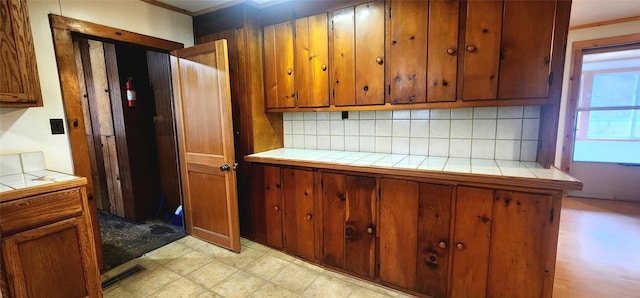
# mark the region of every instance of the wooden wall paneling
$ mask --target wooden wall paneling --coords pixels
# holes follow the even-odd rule
[[[482,297],[486,296],[489,263],[484,261],[489,259],[491,230],[493,219],[492,213],[493,209],[494,190],[488,189],[458,186],[454,223],[454,232],[452,245],[454,254],[451,272],[451,297]]]
[[[324,232],[323,221],[323,194],[322,183],[323,173],[314,169],[313,179],[314,185],[314,212],[313,216],[314,222],[314,231],[315,237],[314,250],[315,260],[319,261],[323,260],[323,236]]]
[[[272,149],[283,147],[283,130],[282,113],[265,113],[265,93],[263,65],[263,51],[262,46],[263,42],[262,31],[260,24],[258,10],[248,5],[245,10],[243,35],[246,41],[245,51],[240,56],[241,62],[246,57],[244,64],[245,74],[244,80],[249,83],[249,88],[246,89],[247,93],[246,105],[251,117],[249,123],[253,124],[245,127],[245,131],[250,139],[249,146],[251,153],[260,152]]]
[[[429,1],[429,8],[428,42],[427,75],[426,85],[427,89],[427,102],[452,101],[456,100],[457,83],[458,43],[460,1]]]
[[[282,181],[280,167],[274,166],[263,166],[264,180],[264,201],[265,208],[263,209],[265,213],[264,217],[265,221],[266,235],[266,244],[274,248],[283,249],[282,204]]]
[[[107,185],[102,142],[96,108],[97,107],[95,89],[93,82],[91,65],[88,42],[85,38],[78,41],[78,54],[81,65],[76,65],[76,69],[82,69],[83,77],[81,78],[76,77],[78,84],[78,92],[80,92],[80,82],[81,80],[84,84],[89,112],[94,111],[94,114],[89,114],[91,123],[91,138],[87,138],[86,131],[89,124],[84,124],[85,130],[83,135],[78,134],[78,126],[73,126],[69,125],[69,132],[72,142],[77,150],[83,146],[87,146],[87,155],[83,158],[88,158],[87,162],[82,159],[83,165],[78,169],[75,162],[82,157],[74,155],[74,166],[76,170],[83,172],[90,169],[89,177],[87,181],[87,197],[89,201],[89,210],[95,242],[96,251],[99,268],[104,268],[104,260],[102,250],[102,243],[100,231],[99,221],[97,213],[97,199],[93,200],[92,198],[99,198],[104,210],[111,210],[109,191]],[[82,122],[86,121],[83,107],[82,115]],[[69,111],[78,112],[70,107],[69,107]],[[94,169],[97,177],[94,181]],[[82,136],[86,137],[83,139],[79,138]],[[67,90],[71,89],[66,86]]]
[[[316,219],[314,209],[314,204],[315,200],[314,193],[314,172],[307,170],[295,170],[295,199],[296,217],[295,217],[297,232],[297,252],[300,257],[311,260],[315,260],[315,232],[315,225]]]
[[[198,42],[198,44],[219,39],[219,38],[208,40],[201,40],[202,37],[210,34],[213,32],[221,32],[229,30],[233,30],[243,27],[243,18],[245,7],[245,5],[236,5],[221,9],[208,13],[193,16],[193,25],[195,38]]]
[[[296,170],[289,168],[282,168],[282,219],[284,250],[292,254],[297,255],[298,253],[298,245],[297,219],[296,206],[298,202],[296,196],[297,181],[296,176]]]
[[[514,296],[521,293],[537,297],[551,296],[551,292],[544,294],[543,289],[545,270],[554,270],[554,268],[546,268],[547,246],[552,206],[552,199],[550,195],[531,194],[518,192],[496,191],[493,209],[493,221],[491,233],[491,242],[487,296],[494,297],[501,297]]]
[[[451,247],[450,229],[451,225],[452,186],[421,183],[418,210],[418,245],[417,276],[416,291],[434,297],[447,297],[448,291],[449,259]]]
[[[385,17],[384,1],[374,1],[374,2],[362,4],[355,6],[355,57],[356,61],[355,66],[355,100],[357,105],[361,105],[384,104],[385,85],[384,81],[385,45],[385,31],[384,24]]]
[[[468,1],[467,6],[464,49],[465,54],[464,63],[462,100],[470,100],[495,99],[497,95],[500,49],[500,44],[503,9],[503,1]]]
[[[375,251],[376,197],[376,178],[372,177],[354,176],[347,176],[346,181],[346,198],[345,223],[345,256],[344,269],[351,272],[370,278],[375,278],[375,265],[376,255]]]
[[[280,4],[269,6],[260,10],[260,14],[261,26],[266,26],[298,18],[310,16],[325,12],[338,10],[349,7],[352,7],[361,3],[369,2],[372,0],[338,0],[336,1],[286,1]]]
[[[547,100],[547,105],[542,106],[542,116],[547,119],[541,118],[539,131],[538,146],[536,161],[547,168],[554,164],[557,145],[557,138],[559,123],[560,104],[562,91],[562,84],[564,72],[566,48],[571,6],[571,1],[558,1],[556,5],[556,15],[554,27],[554,34],[553,47],[551,61],[551,72],[553,75],[553,79],[550,85]],[[568,171],[565,161],[567,154],[563,153],[561,165],[562,169]],[[565,134],[563,144],[567,144],[568,131],[565,126]],[[565,121],[574,122],[575,113]],[[572,151],[570,148],[563,148],[563,152]],[[569,100],[570,102],[574,99],[570,94]],[[576,58],[575,53],[572,57]],[[570,74],[571,78],[574,74]],[[567,111],[571,110],[567,107]]]
[[[322,263],[339,268],[344,268],[345,256],[345,226],[346,176],[340,174],[322,173],[322,225],[323,229],[322,242]]]
[[[99,132],[99,125],[97,115],[92,115],[91,110],[95,110],[96,104],[95,91],[91,74],[92,73],[89,55],[89,47],[86,39],[79,39],[74,41],[74,51],[79,87],[82,94],[81,100],[86,137],[91,170],[91,176],[93,183],[93,190],[92,198],[95,199],[97,208],[104,210],[109,210],[109,197],[106,186],[106,179],[104,169],[104,162],[102,152],[102,145]],[[96,123],[91,122],[96,120]]]
[[[504,6],[504,15],[502,27],[502,38],[500,52],[500,73],[498,87],[498,99],[537,97],[546,97],[548,93],[551,56],[552,51],[553,31],[556,7],[556,1],[518,1],[506,0]]]
[[[117,158],[117,147],[115,138],[112,136],[101,136],[103,151],[103,155],[105,163],[105,171],[110,204],[110,213],[124,218],[126,215],[121,182],[119,178],[120,174],[119,166]]]
[[[419,183],[404,180],[382,179],[380,187],[380,197],[379,206],[380,210],[379,227],[379,276],[381,281],[407,289],[414,290],[416,285],[416,270],[418,246],[417,240],[418,211]]]
[[[387,43],[389,43],[387,61],[388,65],[387,81],[390,85],[389,96],[386,101],[393,104],[422,102],[426,102],[426,83],[428,16],[428,1],[392,1],[390,5],[389,21],[387,25],[389,30]]]
[[[117,159],[118,165],[118,177],[121,188],[124,211],[123,217],[134,220],[142,220],[139,214],[141,208],[137,208],[136,204],[138,199],[142,198],[147,199],[151,199],[146,197],[140,197],[136,190],[140,185],[134,184],[135,174],[134,169],[140,161],[136,160],[136,154],[128,149],[135,149],[136,145],[145,146],[143,142],[135,137],[140,135],[136,133],[137,128],[132,120],[123,107],[123,100],[122,91],[120,87],[120,81],[118,59],[114,43],[103,43],[104,51],[104,56],[108,86],[105,90],[110,98],[110,106],[115,144],[114,150],[109,152]],[[143,98],[139,86],[142,82],[139,80],[134,83],[138,85],[136,89],[137,94],[137,98]],[[129,143],[135,139],[137,143]],[[142,100],[137,104],[142,106]],[[147,173],[147,175],[152,175],[156,173]],[[133,139],[131,134],[134,134]]]
[[[169,54],[152,51],[146,51],[146,54],[148,66],[149,80],[153,93],[155,105],[155,114],[153,121],[155,128],[155,138],[157,157],[160,190],[165,196],[169,211],[171,216],[181,202],[181,191],[180,187],[175,126],[175,122],[172,104],[172,97]]]

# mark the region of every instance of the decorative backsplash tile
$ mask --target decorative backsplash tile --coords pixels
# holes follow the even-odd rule
[[[473,158],[509,160],[535,161],[540,117],[540,106],[517,106],[515,107],[486,107],[451,109],[363,111],[349,111],[347,119],[342,119],[342,112],[319,112],[283,113],[285,148],[294,148],[354,151],[436,156],[458,158]]]

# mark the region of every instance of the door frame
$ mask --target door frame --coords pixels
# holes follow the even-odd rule
[[[583,54],[584,50],[612,48],[632,44],[637,44],[640,40],[640,34],[632,34],[627,35],[581,41],[577,41],[572,44],[570,77],[564,127],[564,134],[562,143],[563,147],[561,159],[561,169],[569,173],[572,161],[576,128],[576,114],[578,102],[580,94]]]
[[[87,177],[87,195],[89,202],[90,212],[99,268],[104,268],[104,263],[102,255],[101,240],[96,205],[94,200],[92,200],[94,191],[91,170],[91,164],[86,134],[81,100],[82,96],[78,81],[72,35],[80,34],[99,39],[105,39],[149,47],[167,53],[173,50],[184,48],[184,44],[115,28],[53,14],[48,14],[53,37],[53,43],[65,112],[67,123],[69,139],[75,175]]]

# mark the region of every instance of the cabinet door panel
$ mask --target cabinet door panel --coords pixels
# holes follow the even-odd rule
[[[264,67],[265,75],[264,82],[265,86],[266,108],[278,108],[277,69],[276,42],[275,25],[264,26],[263,33]]]
[[[294,78],[297,75],[294,70],[294,56],[293,33],[293,25],[291,21],[289,22],[281,23],[275,25],[275,47],[276,63],[275,67],[277,84],[277,107],[281,108],[286,107],[295,107],[295,101]]]
[[[314,230],[315,215],[313,211],[314,209],[314,195],[313,172],[304,170],[295,170],[295,190],[296,212],[297,241],[298,255],[307,259],[315,259],[314,246],[315,243]]]
[[[328,106],[328,43],[327,14],[325,13],[309,17],[297,19],[295,22],[296,35],[295,44],[295,62],[296,76],[295,81],[297,96],[297,106],[302,107],[309,107]]]
[[[450,101],[456,101],[457,73],[457,66],[459,6],[459,1],[429,1],[429,23],[427,73],[427,79],[426,83],[427,91],[427,102]]]
[[[497,91],[502,20],[503,6],[503,1],[469,1],[467,4],[467,13],[464,50],[465,50],[462,99],[465,100],[472,100],[493,99],[497,98]]]
[[[456,211],[454,227],[454,251],[451,281],[451,297],[485,297],[488,265],[486,261],[489,257],[493,198],[494,190],[488,189],[465,187],[457,187]],[[458,248],[458,244],[463,245]]]
[[[391,1],[392,16],[389,22],[390,32],[388,64],[389,63],[388,81],[390,85],[390,93],[387,102],[394,103],[402,103],[425,102],[426,98],[427,39],[428,15],[428,1]]]
[[[345,232],[346,236],[345,251],[345,270],[373,278],[375,275],[375,220],[374,216],[376,199],[375,201],[376,182],[375,178],[369,177],[348,176],[346,190],[346,217]],[[371,233],[367,232],[367,228],[372,228]]]
[[[493,223],[491,238],[492,244],[490,254],[487,296],[492,297],[518,297],[525,293],[530,297],[542,297],[545,272],[545,264],[548,242],[549,224],[552,205],[551,195],[543,195],[504,191],[496,191],[493,209]]]
[[[332,20],[332,35],[333,48],[332,59],[332,74],[331,85],[333,89],[332,95],[335,106],[355,105],[355,45],[354,38],[355,34],[354,19],[354,8],[350,7],[334,12]]]
[[[385,282],[411,290],[415,289],[416,280],[417,244],[416,230],[418,222],[418,205],[419,187],[418,183],[399,180],[382,179],[381,184],[379,230],[379,244],[380,280]]]
[[[384,104],[384,6],[384,1],[378,1],[359,5],[355,7],[355,23],[356,37],[355,41],[356,57],[355,92],[357,105],[361,105]]]
[[[344,268],[345,226],[344,222],[345,216],[345,207],[346,195],[345,191],[346,183],[346,175],[323,173],[322,178],[322,210],[323,216],[322,220],[323,228],[323,245],[322,250],[324,263],[328,265],[340,268]]]
[[[418,229],[418,247],[417,278],[416,291],[434,297],[447,297],[449,265],[451,205],[451,199],[452,191],[451,186],[446,185],[424,184],[420,184],[420,192],[418,214],[419,214]],[[445,247],[439,247],[440,243],[444,243]]]
[[[282,218],[283,242],[284,250],[293,254],[297,254],[298,250],[297,243],[298,245],[297,236],[297,225],[296,206],[297,202],[296,193],[296,183],[295,170],[287,168],[282,168],[282,211],[283,209]]]
[[[269,246],[280,249],[283,247],[282,215],[281,192],[281,179],[280,168],[275,166],[264,166],[264,179],[265,201],[265,214],[266,236],[266,242]]]
[[[502,35],[499,87],[499,98],[504,99],[513,98],[544,97],[548,96],[551,46],[555,13],[555,1],[524,1],[506,0],[505,7]]]
[[[83,218],[77,217],[27,231],[3,238],[2,245],[3,260],[5,260],[4,267],[9,278],[9,285],[14,297],[98,297],[100,288],[94,288],[86,282],[93,279],[93,274],[99,274],[91,270],[96,268],[95,259],[90,259],[88,250],[93,239],[87,239],[88,230]]]

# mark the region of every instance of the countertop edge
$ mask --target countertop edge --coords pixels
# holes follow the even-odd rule
[[[433,170],[405,168],[401,169],[375,166],[366,166],[339,164],[315,161],[282,159],[278,158],[251,156],[245,156],[244,160],[248,162],[272,164],[316,168],[378,174],[421,178],[425,178],[456,181],[464,183],[481,183],[485,184],[489,183],[510,186],[534,188],[540,188],[565,191],[572,190],[581,190],[583,185],[581,181],[565,181],[537,178],[514,177],[472,173],[433,171]]]
[[[73,187],[82,186],[87,184],[87,179],[84,177],[76,177],[76,178],[68,180],[45,184],[33,186],[12,190],[0,192],[0,203],[35,195],[38,195],[51,192]]]

